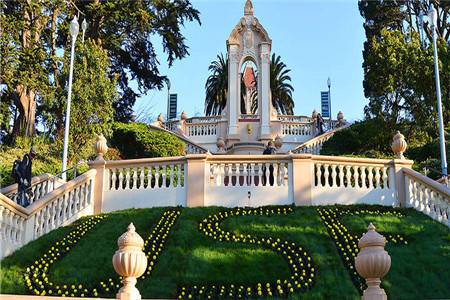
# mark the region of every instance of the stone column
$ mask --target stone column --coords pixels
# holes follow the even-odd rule
[[[229,44],[228,47],[229,60],[228,73],[228,97],[227,101],[228,113],[228,140],[234,140],[239,139],[238,128],[238,120],[240,107],[239,90],[240,92],[239,67],[239,57],[238,53],[239,47],[237,44]]]
[[[185,175],[186,202],[186,207],[203,207],[205,202],[206,194],[206,185],[208,181],[209,171],[207,168],[206,159],[207,161],[208,154],[193,154],[186,156],[187,160]]]
[[[305,206],[312,205],[312,190],[314,182],[314,165],[311,154],[291,154],[292,164],[292,182],[289,183],[292,185],[293,201],[296,206]]]
[[[260,54],[261,64],[260,68],[261,73],[260,74],[261,78],[260,83],[260,92],[258,96],[261,100],[259,101],[261,105],[257,108],[260,112],[261,121],[260,136],[260,140],[267,140],[271,139],[270,130],[270,116],[271,112],[270,93],[270,44],[266,43],[262,43],[260,47]]]
[[[134,224],[130,223],[127,232],[120,236],[117,243],[119,248],[115,253],[112,259],[113,267],[118,274],[123,277],[122,284],[123,282],[123,287],[118,292],[116,296],[117,299],[126,300],[140,300],[141,296],[138,290],[135,286],[138,277],[142,276],[147,267],[147,258],[143,251],[144,241],[137,232],[136,234]]]
[[[104,195],[104,185],[106,178],[106,171],[105,167],[106,163],[103,157],[108,151],[106,140],[103,135],[99,135],[96,142],[94,146],[97,156],[96,160],[89,162],[90,169],[96,169],[97,172],[94,181],[93,193],[94,205],[94,214],[100,214],[102,211],[102,206]]]
[[[393,166],[395,182],[395,194],[397,201],[396,205],[401,207],[405,207],[407,202],[406,196],[406,192],[405,177],[402,168],[412,168],[413,161],[406,159],[403,154],[407,148],[407,143],[403,135],[398,131],[394,137],[391,147],[395,155],[396,159],[393,160]]]
[[[388,272],[391,265],[391,259],[387,252],[384,249],[387,240],[381,235],[374,230],[376,229],[371,222],[367,231],[359,241],[358,245],[360,249],[360,251],[355,259],[355,266],[357,271],[366,281],[368,287],[363,294],[362,300],[387,300],[387,296],[384,290],[380,286],[382,276],[383,278]]]

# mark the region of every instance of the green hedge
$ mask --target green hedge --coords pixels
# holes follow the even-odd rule
[[[111,147],[118,149],[124,159],[160,157],[180,156],[185,154],[185,143],[175,136],[166,132],[152,129],[148,125],[141,123],[115,123],[113,127],[113,134],[110,141]]]

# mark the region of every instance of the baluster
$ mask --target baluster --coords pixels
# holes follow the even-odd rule
[[[142,165],[139,169],[139,187],[137,188],[141,189],[145,188],[145,167],[143,166]]]
[[[349,187],[350,188],[352,187],[351,178],[352,177],[351,170],[351,166],[347,165],[345,166],[345,170],[346,174],[345,175],[346,179],[346,183],[345,187]]]
[[[279,171],[276,180],[276,184],[279,186],[284,186],[285,171],[285,163],[280,163],[279,166]]]
[[[321,171],[322,164],[317,163],[316,166],[316,186],[323,186],[322,181],[322,169]]]
[[[361,188],[367,188],[366,179],[366,167],[364,166],[359,167],[361,168]]]
[[[339,185],[337,186],[344,187],[344,167],[343,165],[339,165]]]
[[[155,184],[154,188],[158,188],[160,187],[159,182],[160,175],[159,171],[160,169],[159,165],[156,165],[155,168]]]
[[[108,190],[117,190],[118,188],[117,184],[117,180],[118,180],[116,172],[117,172],[117,169],[113,168],[115,169],[110,169],[111,179],[110,189]]]
[[[353,172],[354,170],[353,177],[354,183],[354,187],[357,188],[359,187],[359,166],[353,166]]]
[[[131,179],[130,172],[130,168],[126,168],[125,184],[125,190],[129,190],[130,188],[130,183]]]
[[[389,177],[388,179],[387,169],[386,167],[382,167],[382,178],[383,188],[386,189],[389,187],[389,182],[388,184]]]
[[[175,187],[174,180],[174,166],[172,163],[170,166],[170,176],[169,187]]]
[[[164,164],[162,167],[162,187],[165,188],[167,187],[167,165]]]
[[[243,180],[242,185],[245,186],[250,186],[249,178],[248,175],[248,171],[247,167],[248,165],[247,163],[243,163]]]
[[[272,175],[273,179],[273,183],[270,182],[270,180],[269,180],[269,184],[272,186],[278,186],[278,179],[279,169],[279,164],[275,162],[270,163],[268,164],[271,165],[273,169],[273,173]],[[269,170],[269,176],[270,174],[270,168]]]
[[[177,185],[178,187],[182,187],[183,186],[182,183],[182,165],[181,162],[178,166],[178,170]]]
[[[368,188],[371,189],[374,187],[373,180],[373,167],[369,166],[368,169]]]
[[[148,189],[150,189],[157,185],[152,181],[156,180],[156,178],[157,177],[153,176],[153,166],[148,166],[147,181],[148,181],[147,186]],[[152,183],[153,182],[153,185]]]
[[[6,209],[2,206],[0,206],[0,240],[5,240],[5,221]]]
[[[225,177],[226,179],[225,172],[225,164],[221,163],[220,165],[219,163],[219,171],[218,182],[217,186],[225,186]]]
[[[130,189],[132,189],[132,190],[137,188],[137,169],[135,166],[134,168],[130,168],[130,170],[132,173],[132,182],[131,182],[130,183]],[[130,178],[130,182],[131,180]]]
[[[331,187],[336,187],[337,185],[336,179],[337,175],[337,171],[336,173],[337,166],[333,164],[331,166],[332,171],[331,174]]]
[[[123,190],[125,189],[124,172],[125,169],[121,168],[123,169],[118,169],[119,175],[118,190]]]
[[[323,186],[328,187],[330,186],[329,179],[330,175],[329,170],[329,166],[330,165],[326,164],[324,166],[324,171],[325,185]]]
[[[380,167],[375,167],[375,188],[379,188],[381,187],[380,184]]]

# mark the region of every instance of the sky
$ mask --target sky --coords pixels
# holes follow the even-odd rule
[[[320,91],[327,90],[327,78],[331,77],[331,92],[332,114],[335,118],[338,111],[342,111],[348,122],[363,119],[363,109],[367,102],[364,96],[363,87],[362,51],[365,38],[362,18],[359,14],[357,0],[253,0],[254,14],[268,33],[272,41],[272,51],[281,56],[282,60],[291,71],[292,84],[295,90],[293,94],[295,105],[294,114],[299,115],[310,115],[314,108],[320,112]],[[220,52],[226,53],[226,41],[235,26],[243,15],[245,0],[191,0],[192,5],[201,12],[201,26],[196,23],[187,23],[182,31],[189,49],[190,55],[184,59],[175,61],[172,67],[168,67],[161,45],[155,40],[160,66],[161,74],[167,75],[171,82],[171,93],[178,93],[178,113],[185,111],[189,117],[204,115],[205,81],[209,75],[208,66]],[[167,88],[160,91],[151,91],[139,98],[134,107],[136,116],[147,119],[155,118],[159,113],[167,114]]]

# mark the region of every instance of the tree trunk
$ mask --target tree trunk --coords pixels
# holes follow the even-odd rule
[[[35,131],[36,103],[36,93],[32,90],[21,84],[16,87],[16,92],[18,96],[15,99],[15,104],[19,111],[18,123],[16,128],[16,132],[27,137],[32,137]]]

